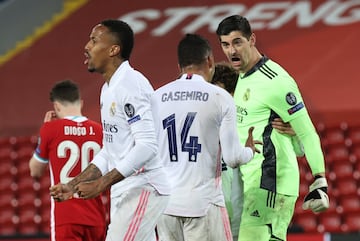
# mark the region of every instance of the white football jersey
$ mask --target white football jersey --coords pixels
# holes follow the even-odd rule
[[[235,105],[232,96],[221,88],[206,82],[202,76],[183,74],[181,78],[169,83],[155,91],[152,100],[152,104],[155,122],[158,133],[160,152],[161,157],[172,186],[170,201],[165,213],[171,215],[190,217],[205,216],[210,203],[225,207],[221,184],[221,156],[229,166],[234,167],[247,162],[253,157],[252,149],[241,145],[237,134]]]
[[[151,96],[154,92],[152,87],[148,80],[139,72],[135,70],[126,61],[121,64],[112,77],[109,83],[104,83],[101,92],[100,100],[101,110],[101,118],[103,130],[103,147],[95,157],[92,163],[96,165],[101,171],[103,175],[115,168],[126,178],[112,186],[111,191],[111,196],[117,196],[129,189],[147,184],[151,184],[160,194],[169,194],[170,191],[167,178],[158,154],[158,147],[151,108]]]

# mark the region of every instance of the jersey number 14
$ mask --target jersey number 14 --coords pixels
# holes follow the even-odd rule
[[[189,136],[189,141],[187,142],[189,130],[196,116],[196,112],[189,112],[186,117],[184,124],[181,129],[181,152],[188,152],[189,156],[188,160],[191,162],[197,162],[197,154],[201,152],[201,144],[198,143],[198,136]],[[172,114],[163,120],[163,129],[166,129],[167,131],[169,147],[170,161],[174,162],[178,161],[177,138],[175,119],[175,114]]]

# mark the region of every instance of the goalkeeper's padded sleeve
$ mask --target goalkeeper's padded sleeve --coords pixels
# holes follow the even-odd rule
[[[329,206],[329,199],[327,193],[327,189],[328,185],[325,177],[320,176],[316,176],[318,177],[315,177],[315,181],[310,185],[309,189],[309,193],[305,196],[303,205],[302,206],[304,210],[306,210],[311,209],[314,213],[325,211]]]

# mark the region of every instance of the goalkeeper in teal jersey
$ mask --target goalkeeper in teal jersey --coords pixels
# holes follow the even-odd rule
[[[303,145],[305,154],[315,180],[309,187],[309,194],[304,198],[303,208],[318,212],[326,210],[330,204],[327,194],[327,182],[325,176],[325,169],[324,158],[319,138],[310,118],[296,83],[292,77],[278,64],[259,52],[255,46],[256,38],[247,19],[238,15],[233,15],[221,21],[216,32],[219,38],[223,51],[234,68],[238,70],[239,76],[234,95],[235,103],[237,108],[238,128],[240,139],[244,144],[247,135],[247,131],[250,126],[255,126],[254,139],[262,140],[263,144],[262,154],[256,154],[252,162],[240,167],[240,175],[244,184],[243,196],[244,200],[239,233],[239,241],[251,241],[286,240],[287,229],[293,215],[295,203],[298,196],[300,179],[296,153],[292,144],[292,140],[290,136],[274,130],[272,122],[279,117],[285,122],[289,122]]]

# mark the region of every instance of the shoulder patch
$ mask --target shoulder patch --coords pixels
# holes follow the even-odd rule
[[[132,118],[135,114],[135,109],[133,105],[129,103],[126,103],[124,107],[124,110],[126,114],[129,118]]]
[[[294,93],[293,92],[289,92],[288,94],[287,92],[286,99],[286,100],[288,104],[293,106],[294,105],[297,103],[297,99]]]
[[[297,104],[296,105],[289,109],[288,110],[289,115],[291,115],[300,110],[304,108],[304,106],[303,102],[301,102]]]

